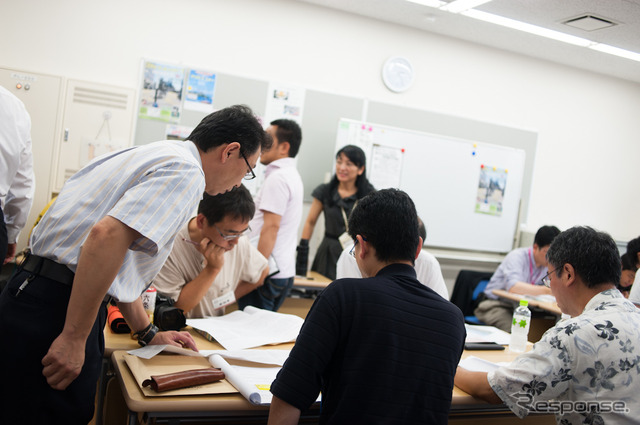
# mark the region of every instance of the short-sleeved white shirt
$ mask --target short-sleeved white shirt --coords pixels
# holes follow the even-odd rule
[[[224,308],[217,309],[213,308],[213,300],[235,290],[240,280],[256,284],[267,265],[267,261],[257,249],[251,245],[247,237],[241,236],[236,247],[224,253],[224,264],[201,301],[189,312],[184,315],[189,318],[197,318],[224,315]],[[197,277],[203,269],[205,260],[203,255],[192,245],[185,242],[180,238],[189,238],[188,226],[185,226],[179,233],[171,253],[160,272],[154,280],[153,285],[157,290],[177,301],[184,286]]]
[[[254,200],[256,205],[256,213],[250,223],[251,230],[250,239],[254,240],[259,237],[264,223],[264,210],[281,216],[281,221],[272,255],[276,261],[279,271],[273,278],[289,278],[295,276],[295,264],[298,229],[302,218],[303,198],[303,184],[299,173],[296,168],[295,158],[282,158],[268,164],[265,171],[265,179],[259,191]]]
[[[430,288],[448,301],[449,295],[438,260],[430,253],[422,249],[415,262],[415,268],[418,281]],[[358,268],[356,259],[348,253],[353,246],[352,244],[344,249],[339,258],[336,267],[336,278],[361,278],[362,276]]]

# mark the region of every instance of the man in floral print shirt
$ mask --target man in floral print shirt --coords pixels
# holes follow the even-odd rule
[[[547,255],[550,273],[543,280],[551,289],[562,311],[571,316],[547,331],[532,350],[519,356],[509,365],[489,373],[471,372],[459,367],[455,379],[456,386],[474,396],[493,403],[503,402],[521,419],[530,412],[554,413],[559,425],[594,424],[639,424],[640,405],[640,311],[616,289],[615,284],[620,280],[621,268],[618,249],[610,236],[587,227],[574,227],[560,234],[551,245]]]

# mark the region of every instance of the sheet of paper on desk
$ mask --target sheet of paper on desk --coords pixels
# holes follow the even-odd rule
[[[141,358],[148,359],[152,358],[161,352],[165,352],[195,357],[206,357],[199,352],[193,351],[194,350],[168,345],[148,345],[139,349],[131,350],[127,351],[127,353]]]
[[[254,350],[204,350],[199,353],[208,357],[214,354],[217,354],[226,359],[231,359],[276,366],[282,366],[288,357],[291,350],[278,350],[274,349],[264,350]]]
[[[218,354],[214,354],[209,357],[210,363],[215,367],[220,368],[225,374],[226,379],[249,401],[255,405],[269,405],[272,399],[272,395],[270,391],[270,386],[281,367],[264,365],[260,367],[234,366],[230,364]]]
[[[227,350],[238,350],[257,347],[263,345],[276,344],[295,341],[298,335],[304,320],[297,316],[269,311],[249,306],[242,311],[237,310],[223,316],[198,319],[188,319],[187,324],[198,330],[203,331],[210,335]]]
[[[497,369],[501,366],[510,364],[508,362],[504,362],[496,363],[473,356],[469,356],[459,362],[459,366],[470,371],[481,372],[490,372]]]
[[[272,394],[270,391],[270,387],[281,367],[270,364],[249,363],[245,362],[247,358],[265,360],[264,356],[250,354],[237,352],[231,355],[226,359],[221,356],[229,353],[222,353],[209,355],[209,361],[213,366],[221,369],[225,374],[227,380],[250,402],[255,405],[269,405],[272,400]],[[250,351],[266,353],[279,351],[281,352],[265,359],[270,362],[274,359],[288,357],[289,350],[242,350],[246,352]],[[321,395],[319,395],[316,401],[321,401]]]
[[[474,325],[465,324],[467,334],[465,342],[469,343],[474,342],[494,342],[500,345],[508,345],[510,340],[510,334],[492,326]]]

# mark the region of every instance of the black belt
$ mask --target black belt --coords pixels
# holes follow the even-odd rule
[[[75,273],[66,266],[58,263],[50,259],[31,254],[28,254],[21,266],[23,270],[36,275],[50,279],[68,286],[72,286],[75,274]]]
[[[52,260],[29,253],[21,265],[21,269],[38,276],[53,280],[57,282],[72,287],[75,273],[66,266],[58,263]],[[111,299],[111,295],[106,294],[102,302],[109,303]]]

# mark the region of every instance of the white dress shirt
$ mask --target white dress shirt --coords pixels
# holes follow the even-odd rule
[[[16,243],[20,232],[25,225],[32,204],[35,185],[33,169],[32,144],[30,133],[31,125],[30,117],[21,101],[14,95],[4,88],[0,86],[0,205],[3,211],[9,243]]]

